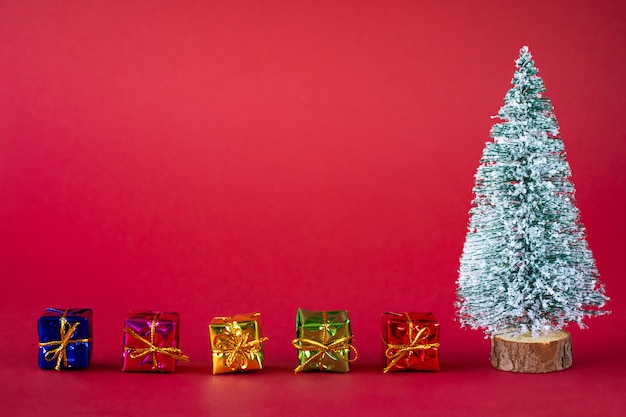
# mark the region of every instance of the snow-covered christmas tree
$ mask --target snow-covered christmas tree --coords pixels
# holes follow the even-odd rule
[[[512,85],[497,116],[501,121],[492,127],[490,135],[493,140],[486,143],[475,177],[474,198],[470,214],[469,227],[460,263],[456,304],[461,324],[475,329],[482,328],[488,336],[503,334],[538,336],[560,330],[572,321],[584,328],[583,318],[603,314],[602,308],[608,299],[600,282],[596,264],[587,242],[585,232],[575,200],[571,173],[551,101],[543,95],[545,88],[528,48],[523,46],[517,61]]]

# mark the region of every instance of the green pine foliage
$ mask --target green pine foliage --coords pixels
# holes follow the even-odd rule
[[[457,314],[462,326],[483,329],[486,335],[511,332],[517,334],[530,333],[534,336],[561,329],[572,321],[585,328],[582,318],[607,313],[601,309],[608,299],[600,282],[596,264],[588,245],[585,232],[575,200],[571,173],[551,101],[543,95],[545,88],[528,48],[523,46],[517,61],[512,85],[497,116],[501,121],[492,127],[490,135],[494,140],[486,143],[475,177],[474,197],[457,283]]]

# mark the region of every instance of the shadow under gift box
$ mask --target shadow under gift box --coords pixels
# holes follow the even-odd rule
[[[39,319],[38,324],[39,349],[38,362],[39,367],[43,369],[81,369],[89,366],[93,348],[92,335],[92,323],[93,311],[89,309],[61,309],[47,308]]]
[[[352,345],[352,335],[350,319],[347,310],[319,311],[308,310],[300,308],[297,312],[296,319],[296,338],[291,342],[298,351],[298,356],[300,364],[294,372],[307,371],[349,372],[349,363],[356,360],[357,351]],[[355,357],[351,360],[350,355],[351,350],[355,353]]]
[[[439,371],[439,323],[431,312],[411,312],[403,313],[387,312],[382,315],[383,356],[385,363],[384,372],[412,370],[421,371]]]
[[[259,370],[263,368],[263,362],[264,356],[262,343],[267,340],[262,334],[260,318],[260,312],[251,314],[239,314],[232,316],[213,318],[209,325],[209,337],[212,354],[212,370],[213,374],[231,373],[241,371]]]
[[[188,357],[184,355],[179,347],[179,314],[174,312],[157,312],[148,310],[131,312],[125,321],[124,334],[124,347],[122,371],[133,372],[174,372],[177,360],[189,361]]]

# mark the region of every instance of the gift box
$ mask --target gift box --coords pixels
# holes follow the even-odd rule
[[[401,313],[387,312],[382,314],[382,328],[383,352],[385,363],[384,372],[411,370],[424,371],[439,371],[439,323],[431,312],[415,312]]]
[[[209,324],[209,336],[212,354],[213,374],[230,373],[240,371],[260,370],[263,366],[263,342],[268,339],[262,336],[260,317],[260,313],[240,314],[230,317],[214,317]]]
[[[318,371],[349,372],[349,363],[357,359],[358,353],[352,345],[352,336],[350,319],[347,310],[323,311],[317,311],[298,309],[296,319],[296,338],[291,342],[298,352],[299,365],[294,372],[307,371]],[[350,358],[350,351],[354,352],[354,358]]]
[[[61,309],[47,308],[38,321],[39,350],[38,363],[41,369],[79,369],[88,367],[92,352],[92,319],[93,313],[91,309]]]
[[[134,372],[174,372],[177,360],[188,361],[189,359],[179,347],[179,313],[171,312],[137,311],[129,314],[125,321],[124,334],[124,345],[122,370]]]

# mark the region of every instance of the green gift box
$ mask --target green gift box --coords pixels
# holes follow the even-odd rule
[[[297,312],[296,319],[296,338],[291,342],[298,351],[299,366],[295,368],[295,372],[306,371],[318,371],[349,372],[349,363],[357,359],[358,353],[352,345],[352,336],[350,320],[347,310],[319,311],[308,310],[300,308]],[[352,350],[355,358],[350,358]]]

